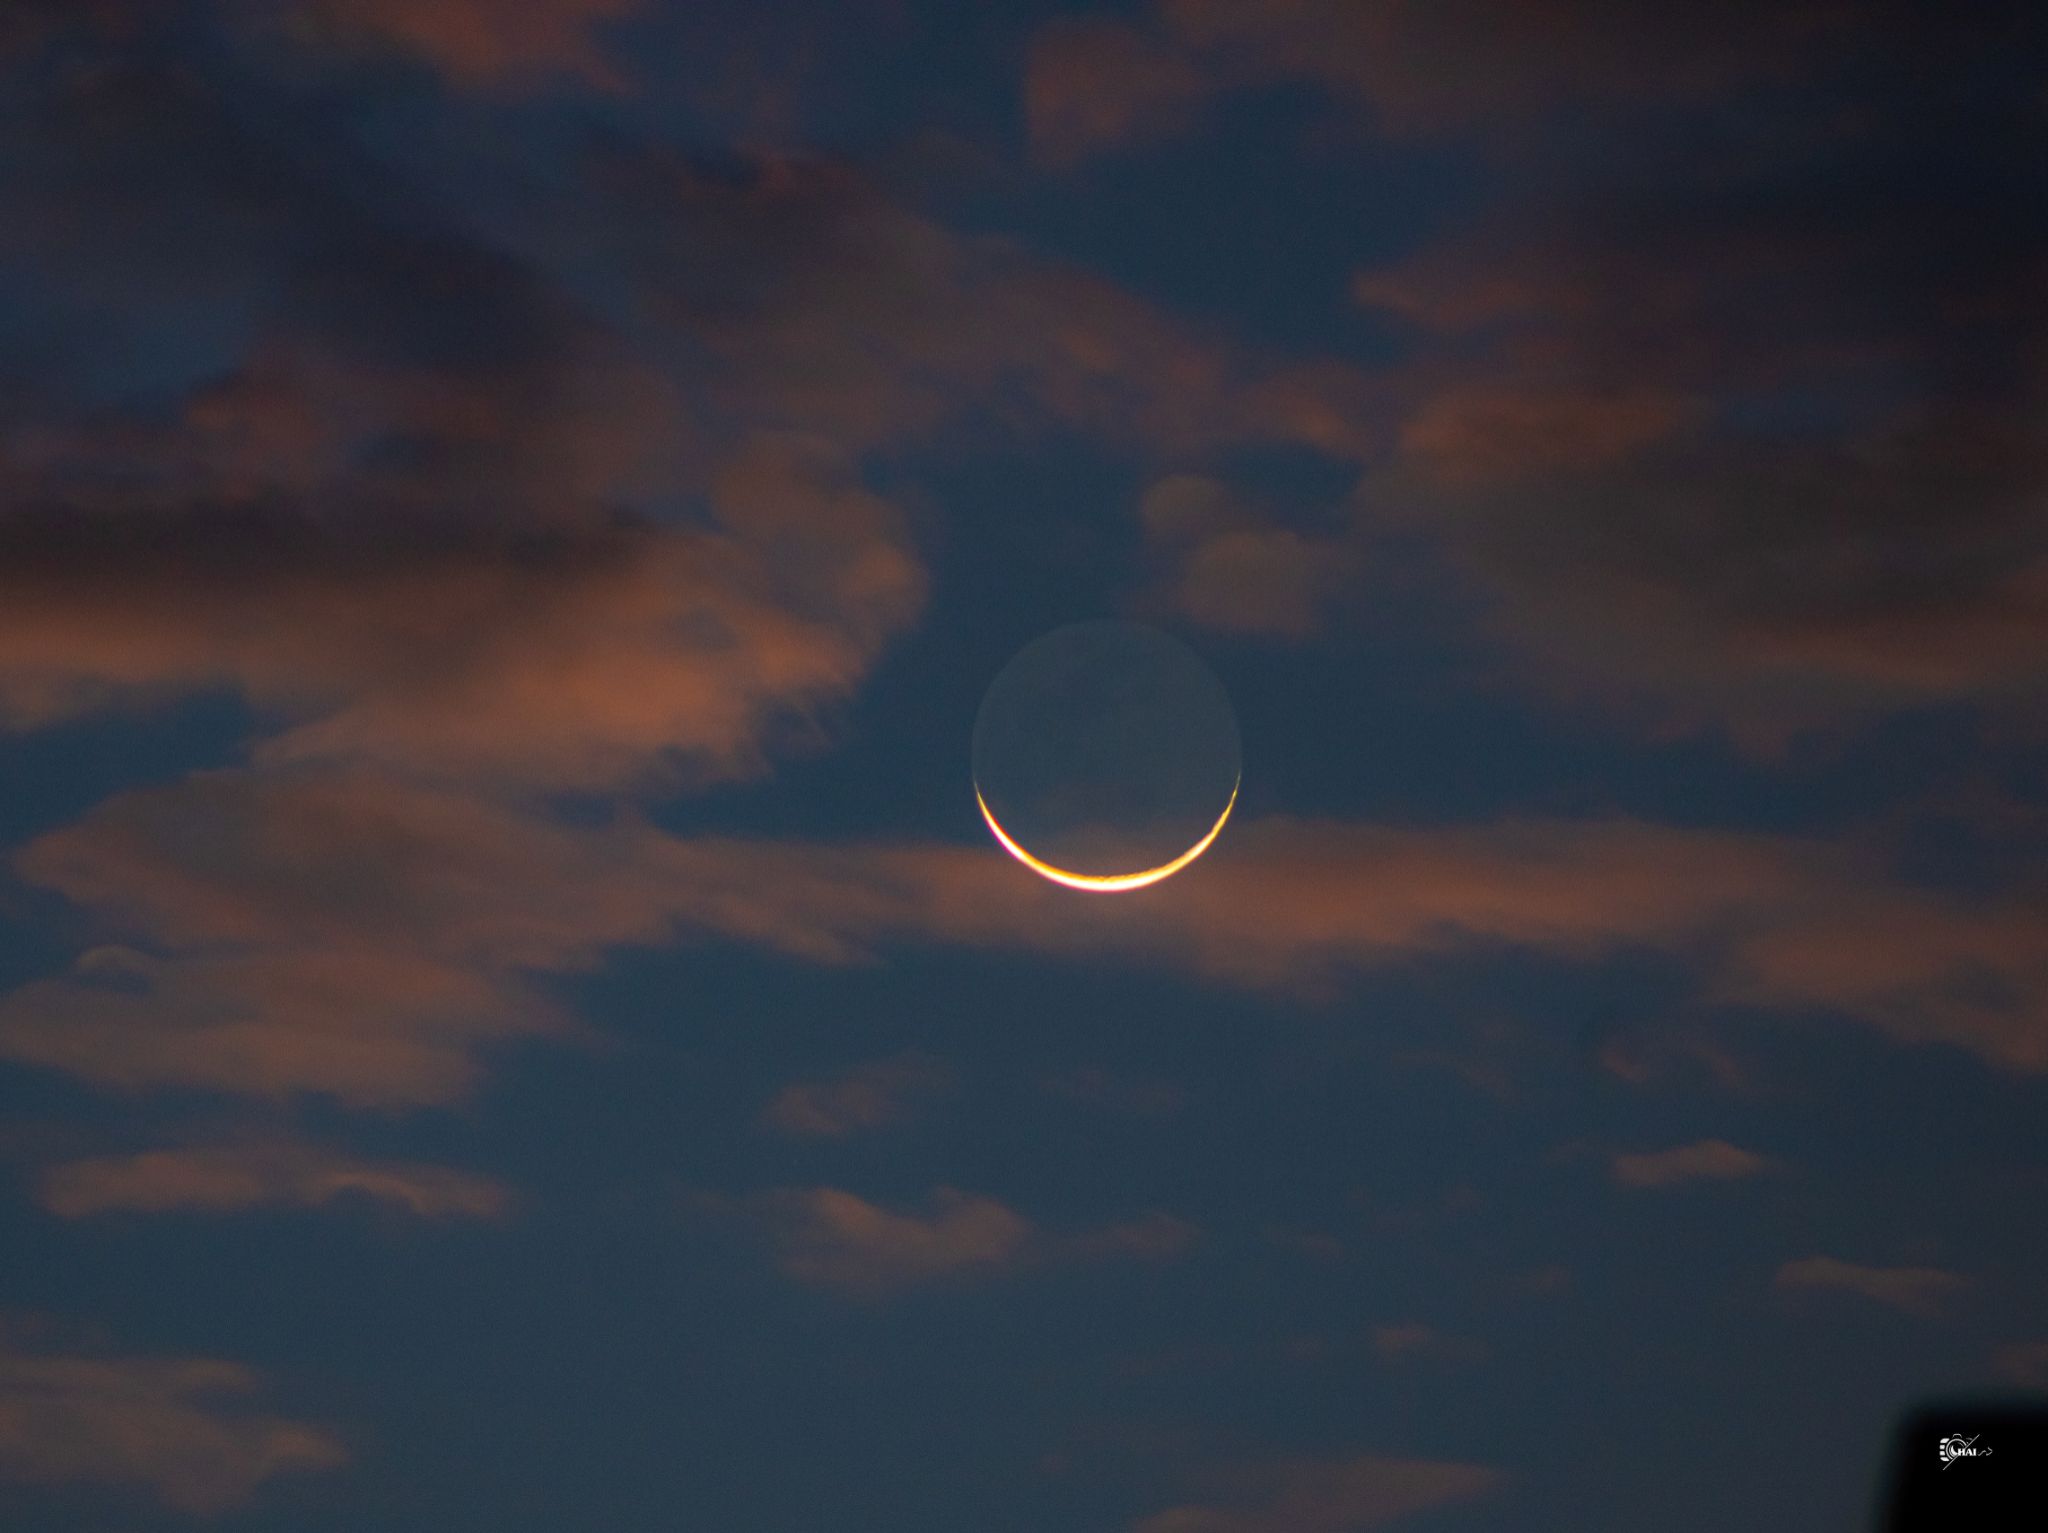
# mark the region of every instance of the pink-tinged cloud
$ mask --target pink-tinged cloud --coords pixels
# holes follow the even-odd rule
[[[792,1083],[777,1094],[764,1113],[764,1121],[780,1132],[802,1138],[837,1138],[906,1121],[920,1103],[951,1085],[951,1072],[938,1060],[915,1052],[861,1066],[836,1080]]]
[[[1187,1504],[1147,1516],[1134,1525],[1133,1533],[1351,1533],[1387,1526],[1430,1510],[1476,1500],[1497,1490],[1504,1479],[1498,1470],[1475,1464],[1365,1455],[1340,1460],[1290,1460],[1241,1472],[1237,1477],[1255,1486],[1240,1504]]]
[[[1047,1231],[1002,1202],[944,1187],[935,1190],[923,1209],[890,1209],[835,1187],[775,1189],[725,1205],[756,1223],[768,1238],[781,1271],[798,1282],[870,1299],[929,1284],[963,1280],[1045,1263],[1108,1260],[1164,1261],[1184,1252],[1199,1233],[1184,1221],[1157,1211],[1134,1221],[1073,1233]]]
[[[1659,1188],[1697,1181],[1724,1181],[1753,1177],[1768,1169],[1771,1163],[1762,1156],[1719,1139],[1708,1139],[1659,1151],[1617,1153],[1610,1159],[1610,1174],[1619,1185],[1632,1188]]]
[[[1968,1277],[1943,1269],[1916,1267],[1886,1268],[1859,1265],[1824,1256],[1816,1256],[1786,1263],[1775,1273],[1774,1286],[1782,1291],[1847,1293],[1912,1314],[1930,1316],[1939,1313],[1949,1301],[1971,1286]]]
[[[225,1214],[272,1206],[314,1208],[350,1198],[390,1205],[420,1218],[501,1218],[513,1203],[510,1189],[493,1178],[433,1165],[363,1159],[289,1142],[271,1141],[153,1151],[72,1161],[47,1168],[37,1178],[37,1199],[46,1210],[68,1220],[121,1212]]]
[[[245,1506],[263,1483],[279,1475],[336,1469],[349,1457],[340,1439],[321,1427],[249,1410],[244,1401],[263,1387],[259,1374],[236,1363],[201,1359],[68,1355],[25,1351],[0,1337],[0,1481],[42,1486],[95,1485],[142,1488],[174,1510],[198,1517],[216,1516]]]
[[[471,87],[529,86],[560,76],[607,88],[620,88],[624,76],[602,41],[605,26],[640,12],[644,0],[285,0],[283,18],[298,39],[306,43],[371,41],[414,55],[443,71],[455,84]],[[224,0],[232,16],[239,5],[250,21],[263,13],[249,10],[250,0]]]

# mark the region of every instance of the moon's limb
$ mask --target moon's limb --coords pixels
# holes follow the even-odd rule
[[[1039,875],[1064,886],[1087,892],[1125,892],[1154,884],[1182,870],[1199,857],[1217,838],[1234,807],[1242,776],[1233,783],[1230,796],[1216,822],[1203,837],[1187,850],[1172,860],[1155,868],[1120,875],[1085,875],[1058,869],[1035,857],[1009,835],[998,822],[976,785],[976,802],[992,834],[1012,856]]]

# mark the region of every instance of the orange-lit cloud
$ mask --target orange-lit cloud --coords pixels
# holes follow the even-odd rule
[[[73,1161],[48,1167],[37,1178],[38,1201],[49,1211],[68,1220],[116,1212],[232,1213],[264,1206],[316,1207],[352,1197],[390,1205],[422,1218],[498,1218],[511,1207],[511,1191],[495,1179],[439,1166],[363,1159],[294,1143],[274,1141],[162,1150]]]
[[[348,1454],[336,1436],[318,1426],[250,1411],[240,1401],[262,1388],[261,1376],[239,1364],[204,1359],[74,1355],[25,1350],[0,1336],[0,1480],[46,1486],[89,1484],[144,1488],[177,1512],[211,1517],[245,1505],[264,1482],[278,1475],[336,1469]]]
[[[1824,1256],[1816,1256],[1786,1263],[1775,1273],[1774,1286],[1783,1291],[1834,1291],[1850,1293],[1905,1312],[1922,1315],[1937,1314],[1947,1302],[1970,1286],[1970,1280],[1960,1274],[1942,1269],[1918,1267],[1884,1268],[1859,1265]]]
[[[1719,1139],[1709,1139],[1660,1151],[1617,1153],[1610,1160],[1610,1174],[1619,1185],[1634,1188],[1657,1188],[1695,1181],[1721,1181],[1753,1177],[1769,1168],[1766,1158]]]
[[[1134,1525],[1133,1533],[1346,1533],[1385,1526],[1430,1510],[1474,1500],[1498,1490],[1504,1479],[1499,1471],[1476,1464],[1362,1455],[1334,1460],[1293,1459],[1240,1472],[1234,1477],[1247,1483],[1247,1493],[1235,1504],[1186,1504],[1145,1517]]]

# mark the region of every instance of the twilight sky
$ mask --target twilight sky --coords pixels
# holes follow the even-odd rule
[[[2048,19],[2032,6],[1887,0],[1141,0],[1128,6],[875,0],[12,0],[0,23],[0,1526],[30,1533],[814,1533],[1641,1533],[1862,1529],[1893,1417],[1929,1394],[2048,1389]],[[1033,878],[983,831],[967,773],[974,710],[1004,661],[1048,628],[1104,616],[1148,620],[1195,649],[1232,694],[1244,743],[1238,815],[1200,863],[1145,892],[1089,897]]]

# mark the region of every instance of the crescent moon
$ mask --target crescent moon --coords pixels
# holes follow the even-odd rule
[[[1241,782],[1241,776],[1234,783],[1229,799],[1217,821],[1199,841],[1171,861],[1151,869],[1120,875],[1087,875],[1059,869],[1035,857],[1006,833],[994,816],[977,786],[976,799],[983,817],[993,835],[1012,856],[1042,877],[1069,888],[1096,893],[1126,892],[1154,884],[1186,868],[1214,843],[1232,812]]]

